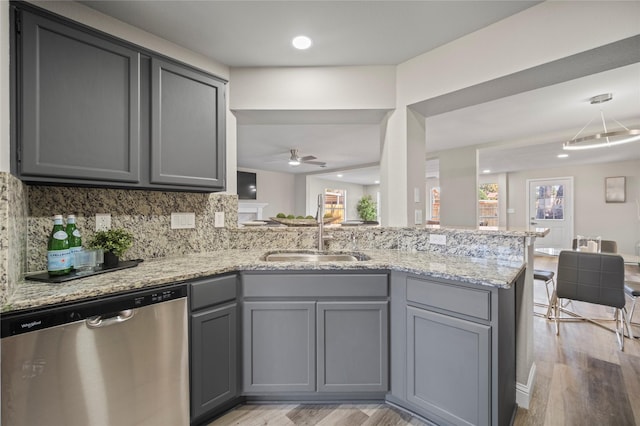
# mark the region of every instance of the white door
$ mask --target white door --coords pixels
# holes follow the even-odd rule
[[[571,249],[573,234],[573,177],[565,178],[539,179],[528,180],[528,221],[530,230],[537,228],[550,228],[549,234],[543,238],[536,238],[534,247],[562,248]]]

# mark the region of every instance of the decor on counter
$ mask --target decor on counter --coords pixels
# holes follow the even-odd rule
[[[640,129],[629,129],[615,119],[612,120],[620,127],[614,131],[608,129],[602,109],[600,111],[600,118],[602,122],[603,132],[580,137],[580,135],[591,123],[595,117],[590,120],[571,140],[564,142],[563,147],[564,150],[579,150],[613,146],[632,142],[636,141],[640,141]],[[601,104],[612,100],[613,95],[610,93],[595,96],[589,99],[591,104]]]
[[[623,176],[619,177],[605,177],[605,199],[607,203],[624,203],[626,200],[626,178]]]
[[[358,202],[356,208],[359,216],[363,221],[368,222],[372,222],[376,220],[377,216],[377,212],[376,203],[372,199],[371,195],[364,195]]]
[[[116,228],[108,230],[96,232],[91,239],[88,244],[90,248],[99,249],[104,249],[104,268],[108,268],[117,266],[119,262],[119,258],[133,245],[133,235],[129,232],[122,228]]]
[[[303,218],[275,217],[271,217],[270,220],[289,226],[317,226],[318,224],[315,218]],[[334,221],[337,218],[331,217],[323,217],[323,224],[328,224]]]

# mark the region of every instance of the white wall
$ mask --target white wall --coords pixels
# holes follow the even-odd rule
[[[640,199],[640,161],[609,163],[508,173],[508,207],[515,209],[515,213],[509,215],[509,229],[523,229],[527,227],[528,218],[527,205],[527,179],[562,177],[574,176],[574,232],[581,235],[600,236],[604,239],[617,241],[619,252],[634,253],[635,245],[640,239],[640,222],[635,202]],[[626,203],[605,203],[604,186],[605,177],[626,176]]]
[[[343,183],[331,180],[323,179],[307,175],[307,211],[303,214],[315,216],[317,209],[317,195],[323,193],[326,188],[335,189],[342,189],[346,190],[346,200],[347,206],[345,220],[356,220],[359,218],[356,207],[359,200],[365,193],[364,186],[359,184]]]
[[[406,207],[409,193],[397,189],[415,186],[420,182],[407,182],[406,177],[395,172],[407,169],[407,161],[424,161],[407,156],[407,138],[404,111],[406,106],[511,74],[636,35],[639,31],[640,2],[615,2],[611,1],[577,2],[546,1],[480,30],[397,65],[397,103],[385,139],[384,148],[381,162],[383,210],[387,216],[385,220],[392,225],[405,223],[407,215]],[[475,178],[469,178],[467,185],[475,187]],[[602,22],[617,22],[614,29]]]
[[[231,68],[231,78],[235,87],[231,103],[231,109],[236,110],[323,110],[346,109],[392,109],[395,105],[395,66],[355,66],[349,67],[258,68]]]
[[[440,169],[439,173],[440,191],[440,224],[450,226],[465,226],[474,227],[478,226],[477,217],[478,199],[477,171],[477,150],[473,147],[466,147],[441,152],[439,156]]]
[[[243,171],[256,173],[257,198],[255,202],[268,204],[263,211],[263,218],[275,217],[278,213],[293,214],[298,215],[295,212],[295,175],[287,173],[283,173],[243,168],[239,168],[238,171]]]

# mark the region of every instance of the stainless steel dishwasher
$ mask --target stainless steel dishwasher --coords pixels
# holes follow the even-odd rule
[[[2,329],[1,352],[1,417],[3,426],[69,426],[154,425],[180,426],[189,424],[188,338],[186,293],[186,285],[175,285],[156,289],[124,294],[27,313],[3,315],[1,322]]]

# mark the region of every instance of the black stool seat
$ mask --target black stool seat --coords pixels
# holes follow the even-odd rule
[[[636,297],[640,296],[640,282],[630,282],[626,281],[624,286],[625,292],[631,296]]]
[[[553,279],[555,274],[553,271],[545,270],[534,269],[534,279],[539,280],[548,281]]]

